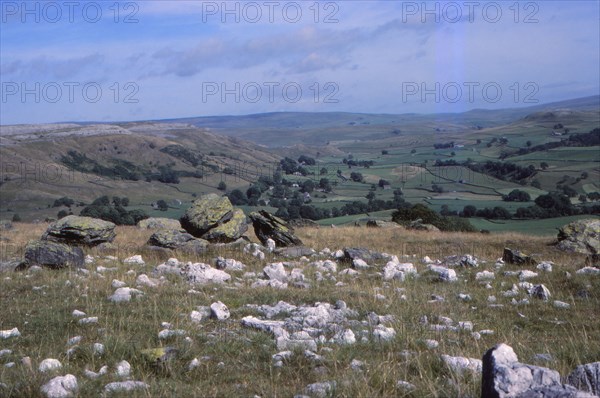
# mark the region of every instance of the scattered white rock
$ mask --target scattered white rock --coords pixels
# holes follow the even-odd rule
[[[137,289],[126,287],[119,287],[114,293],[114,294],[108,297],[109,300],[116,303],[127,302],[131,301],[132,297],[140,295],[143,295],[143,292]]]
[[[416,390],[416,386],[413,384],[403,380],[398,380],[396,383],[396,388],[402,392],[410,392]]]
[[[538,276],[538,273],[528,270],[523,270],[519,272],[518,277],[519,275],[519,280],[524,281],[529,279],[534,278]]]
[[[95,258],[94,257],[90,255],[86,255],[84,260],[85,264],[93,264],[95,262]]]
[[[44,373],[60,369],[62,366],[61,362],[56,359],[51,358],[47,358],[42,361],[39,366],[38,369],[40,372]]]
[[[348,329],[341,331],[333,338],[334,342],[340,344],[344,345],[348,345],[355,344],[356,342],[356,338],[354,333],[351,329]]]
[[[94,343],[93,346],[93,353],[96,355],[100,355],[104,354],[105,350],[105,346],[103,344],[99,343]]]
[[[555,308],[566,309],[570,308],[571,306],[570,304],[562,301],[556,300],[553,303],[553,304]]]
[[[181,274],[185,276],[188,281],[193,284],[205,285],[210,283],[223,284],[231,279],[231,275],[221,270],[216,269],[207,264],[199,263],[189,263],[181,270]]]
[[[174,337],[180,336],[184,336],[186,335],[186,331],[185,330],[177,329],[162,329],[158,334],[158,338],[162,340],[167,339]]]
[[[229,318],[230,316],[230,312],[228,308],[225,304],[220,301],[214,303],[212,303],[210,307],[211,313],[211,318],[214,318],[218,320],[225,320]]]
[[[276,243],[273,239],[269,238],[268,237],[266,244],[267,244],[267,248],[269,252],[273,252],[274,251],[276,247]]]
[[[123,378],[127,378],[130,376],[131,370],[131,365],[126,360],[122,360],[116,365],[116,369],[115,374],[119,377]]]
[[[222,257],[218,257],[216,261],[216,265],[217,269],[231,272],[238,271],[243,271],[246,267],[246,265],[239,261],[234,259],[226,259]]]
[[[360,272],[355,270],[351,268],[348,268],[343,270],[338,274],[343,275],[352,276],[356,276],[360,275]]]
[[[141,286],[145,286],[150,287],[152,288],[157,287],[160,285],[160,281],[149,277],[145,274],[140,274],[136,279],[136,285]]]
[[[0,338],[2,339],[6,339],[10,338],[19,337],[21,336],[21,334],[18,329],[19,328],[12,328],[14,329],[0,331]]]
[[[67,341],[67,346],[71,346],[79,343],[83,338],[83,336],[75,336],[71,338]]]
[[[554,263],[550,261],[543,261],[536,266],[536,269],[546,272],[552,272]]]
[[[585,267],[580,269],[576,271],[576,274],[593,275],[600,275],[600,268],[599,268],[588,266]]]
[[[106,393],[125,391],[132,391],[138,389],[145,389],[150,387],[146,383],[139,381],[125,381],[123,382],[113,382],[106,385],[105,384],[104,391]]]
[[[424,256],[426,257],[423,257],[421,261],[422,263],[427,265],[430,264],[434,263],[434,261],[428,256]]]
[[[483,271],[477,273],[475,279],[478,281],[487,280],[491,280],[495,279],[495,273],[490,271]]]
[[[263,268],[263,272],[265,277],[270,280],[276,280],[280,282],[284,283],[288,281],[288,274],[285,268],[283,263],[279,262],[280,263],[271,263]]]
[[[379,324],[381,325],[377,325],[373,331],[373,335],[376,341],[389,341],[393,340],[396,334],[396,332],[394,328],[390,327],[384,327],[386,326]]]
[[[457,297],[459,300],[467,302],[472,301],[472,298],[470,294],[460,293],[457,296]]]
[[[143,259],[141,255],[136,255],[129,257],[122,261],[124,262],[122,263],[136,265],[142,266],[145,265],[145,261]]]
[[[363,260],[359,258],[357,258],[353,260],[353,264],[352,262],[354,268],[360,270],[365,270],[369,268],[369,265]]]
[[[115,289],[125,287],[127,284],[125,282],[115,279],[112,280],[111,286]]]
[[[87,316],[86,315],[86,313],[79,310],[75,310],[72,312],[72,316],[78,318]]]
[[[324,398],[332,396],[333,392],[335,391],[336,385],[336,381],[326,381],[324,382],[314,383],[309,385],[305,387],[304,392],[307,395],[312,398]]]
[[[353,359],[350,364],[351,369],[355,370],[356,371],[360,371],[364,369],[365,363],[362,361],[357,359]]]
[[[187,367],[188,371],[190,371],[194,369],[199,367],[200,365],[200,361],[196,358],[195,358],[191,360]]]
[[[83,325],[95,324],[98,323],[98,317],[85,317],[87,318],[83,318],[78,321],[78,324]]]
[[[75,375],[68,374],[64,376],[59,376],[52,379],[41,387],[41,392],[46,395],[47,398],[64,398],[73,397],[76,393],[78,389],[78,384]]]
[[[550,299],[551,295],[550,291],[549,290],[545,285],[541,284],[533,286],[529,291],[530,296],[540,299],[544,301],[548,301]]]
[[[440,266],[430,264],[428,267],[429,270],[435,273],[439,276],[440,280],[446,282],[456,282],[458,279],[455,270]]]
[[[13,354],[12,353],[13,351],[9,349],[4,349],[0,350],[0,357],[7,355]]]
[[[84,376],[92,380],[97,379],[104,375],[108,374],[108,365],[107,367],[106,365],[101,367],[99,371],[97,373],[89,370],[87,369],[84,370]]]
[[[196,308],[198,309],[196,310],[191,312],[190,317],[192,321],[196,323],[200,323],[207,319],[209,319],[211,315],[211,308],[207,306],[201,306]]]
[[[434,349],[438,347],[439,347],[439,342],[436,340],[431,339],[427,339],[423,341],[424,346],[429,349]]]
[[[477,374],[481,374],[482,370],[482,361],[478,359],[469,358],[463,357],[457,357],[445,355],[440,356],[444,362],[450,369],[459,374],[462,374],[468,372],[472,372]]]
[[[251,286],[252,288],[269,287],[277,289],[286,289],[288,288],[288,284],[277,280],[265,280],[259,279],[254,282]]]

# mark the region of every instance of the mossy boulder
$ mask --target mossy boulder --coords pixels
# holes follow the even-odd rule
[[[564,251],[580,253],[595,256],[600,255],[600,219],[585,219],[575,221],[564,226],[559,231],[557,248]]]
[[[95,218],[70,215],[59,220],[51,224],[43,235],[42,240],[64,243],[74,245],[82,245],[92,247],[107,242],[112,242],[115,237],[115,224],[110,222]]]
[[[62,243],[45,240],[33,240],[28,243],[25,248],[25,260],[29,266],[36,265],[46,266],[52,268],[60,268],[71,267],[80,268],[84,267],[84,255],[83,251],[80,247],[72,246]]]
[[[178,230],[182,228],[181,224],[178,220],[166,218],[148,218],[138,222],[137,226],[142,229],[169,229]]]
[[[231,242],[236,240],[242,236],[247,230],[247,224],[245,214],[239,209],[235,209],[227,197],[221,197],[215,194],[209,194],[201,197],[193,202],[192,206],[187,210],[181,219],[181,225],[187,232],[196,237],[208,240],[212,242]]]
[[[249,216],[252,221],[254,230],[256,235],[262,243],[266,245],[269,238],[273,239],[278,247],[298,246],[302,245],[302,241],[294,235],[292,228],[287,225],[285,221],[263,210],[251,213]]]
[[[203,235],[202,238],[212,242],[220,242],[224,243],[233,242],[241,237],[248,229],[246,214],[240,209],[234,209],[231,217],[227,222],[220,224]]]
[[[209,243],[205,240],[199,239],[189,234],[179,230],[167,229],[157,230],[154,234],[152,234],[147,243],[148,245],[158,247],[169,249],[196,252],[205,251]]]

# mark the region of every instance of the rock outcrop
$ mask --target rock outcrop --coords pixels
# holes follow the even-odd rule
[[[263,244],[267,244],[268,239],[272,239],[276,243],[277,247],[297,246],[302,245],[302,241],[294,235],[292,228],[287,225],[285,221],[263,210],[251,213],[249,216],[253,224],[253,227],[256,235]]]
[[[196,238],[188,233],[182,232],[179,230],[163,229],[157,231],[151,235],[147,243],[150,246],[174,250],[180,250],[186,252],[197,253],[201,253],[207,250],[209,242],[205,240]]]
[[[26,245],[25,252],[25,261],[30,265],[37,265],[46,266],[52,268],[56,268],[73,267],[80,268],[84,267],[85,261],[85,257],[83,251],[80,247],[70,246],[62,243],[44,240],[33,240]]]
[[[185,213],[180,221],[183,228],[189,233],[195,237],[204,239],[214,242],[220,242],[225,243],[232,242],[240,238],[247,230],[247,223],[246,218],[242,210],[238,209],[234,209],[231,203],[227,197],[221,197],[215,194],[208,194],[194,201],[192,205]]]
[[[586,219],[572,222],[562,227],[559,231],[557,248],[564,251],[586,254],[598,258],[600,255],[600,219]]]
[[[600,362],[592,363],[578,366],[567,378],[567,383],[583,391],[589,392],[600,396]]]
[[[178,230],[182,229],[181,224],[178,220],[166,218],[148,218],[138,222],[137,226],[142,229],[169,229]]]
[[[41,240],[45,240],[75,245],[82,245],[92,247],[108,242],[112,242],[115,237],[115,224],[110,222],[94,218],[71,215],[63,218],[51,224],[43,235]]]
[[[509,248],[504,248],[503,257],[502,255],[502,260],[507,263],[521,265],[534,265],[537,263],[532,257],[527,255],[523,253],[518,250],[514,250]]]
[[[505,344],[499,344],[486,352],[483,358],[482,387],[481,397],[490,398],[578,398],[593,397],[591,394],[578,390],[571,385],[562,385],[560,375],[557,371],[542,367],[519,363],[517,356],[511,347]]]

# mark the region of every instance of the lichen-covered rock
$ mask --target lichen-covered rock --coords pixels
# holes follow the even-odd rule
[[[192,206],[188,209],[180,220],[183,228],[193,236],[215,242],[231,242],[236,240],[242,236],[247,230],[247,225],[244,213],[239,209],[234,209],[231,203],[227,197],[221,197],[215,194],[209,194],[201,197],[193,202]]]
[[[179,249],[183,251],[198,252],[205,251],[208,245],[208,242],[204,240],[196,238],[188,233],[182,232],[179,230],[167,229],[157,230],[154,234],[152,234],[147,243],[148,245],[153,246],[176,250]]]
[[[395,228],[400,228],[402,227],[398,224],[394,222],[379,220],[375,220],[371,219],[367,221],[366,226],[370,228],[388,228],[386,229]]]
[[[357,259],[361,259],[368,263],[382,261],[391,259],[391,257],[386,255],[383,253],[376,252],[365,248],[343,248],[343,255],[344,253],[343,260],[345,261],[352,262]]]
[[[166,218],[148,218],[138,222],[137,226],[142,229],[167,229],[178,230],[182,229],[181,224],[178,220]]]
[[[82,245],[93,247],[106,242],[112,242],[115,237],[115,224],[100,219],[71,215],[63,218],[51,224],[43,235],[41,240],[45,240],[69,244]]]
[[[30,265],[37,265],[46,266],[52,268],[61,268],[69,266],[79,268],[84,267],[85,261],[83,250],[79,247],[70,246],[65,244],[51,241],[41,240],[33,240],[28,243],[25,248],[25,260]]]
[[[202,238],[212,242],[225,242],[223,243],[233,242],[240,238],[248,229],[246,214],[240,209],[233,209],[231,218],[225,222],[216,226],[203,235]]]
[[[252,213],[249,216],[253,224],[254,230],[256,235],[263,244],[267,244],[267,241],[270,237],[276,244],[279,247],[297,246],[302,245],[302,241],[293,234],[293,230],[281,219],[263,210]]]
[[[507,263],[521,265],[536,265],[537,262],[530,256],[526,255],[518,250],[514,250],[509,248],[504,248],[502,260]]]
[[[600,219],[586,219],[572,222],[562,227],[559,231],[557,248],[564,251],[581,253],[594,256],[600,255]]]

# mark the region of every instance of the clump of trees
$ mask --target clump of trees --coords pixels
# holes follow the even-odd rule
[[[511,191],[508,195],[503,195],[503,198],[502,196],[503,201],[512,202],[528,202],[532,199],[531,198],[528,192],[517,189]]]
[[[422,204],[415,204],[401,207],[391,215],[393,221],[406,226],[412,222],[420,219],[423,224],[431,224],[443,231],[476,232],[476,229],[466,219],[457,217],[443,216],[437,213],[433,210]]]
[[[129,204],[129,199],[125,197],[113,197],[112,200],[107,196],[103,196],[96,199],[89,205],[83,208],[79,215],[84,216],[97,218],[112,222],[118,225],[135,225],[140,221],[149,217],[143,210],[127,210],[126,208]]]

